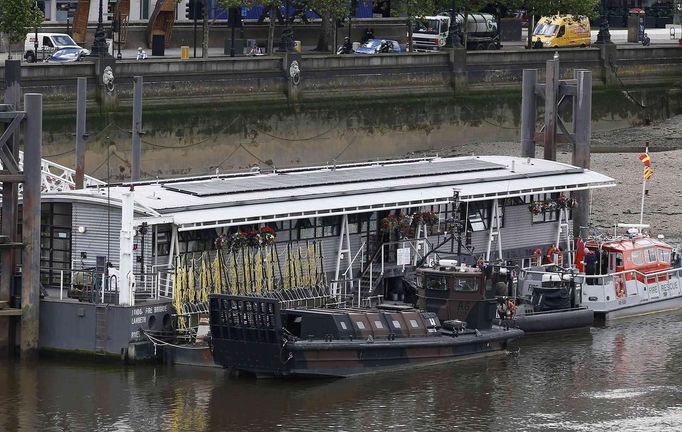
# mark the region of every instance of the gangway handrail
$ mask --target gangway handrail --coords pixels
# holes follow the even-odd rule
[[[59,192],[75,190],[75,170],[45,159],[41,159],[41,188],[42,192]],[[106,185],[106,182],[84,174],[84,186],[89,187]],[[23,170],[24,153],[20,149],[18,165],[21,170]],[[19,191],[20,197],[22,192],[20,183]],[[0,167],[4,168],[0,161]]]

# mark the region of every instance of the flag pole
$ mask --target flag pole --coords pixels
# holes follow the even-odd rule
[[[639,221],[640,226],[639,229],[640,233],[642,232],[642,228],[641,226],[643,223],[644,200],[645,196],[646,188],[646,179],[644,175],[643,174],[642,193],[641,197],[640,216],[640,223]]]
[[[642,190],[640,210],[640,225],[639,230],[640,234],[642,232],[643,216],[644,206],[644,202],[646,190],[646,174],[647,166],[645,163],[644,171],[642,177],[643,180],[642,185]],[[648,157],[649,144],[647,141],[645,148],[645,153]]]

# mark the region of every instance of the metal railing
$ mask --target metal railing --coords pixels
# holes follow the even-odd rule
[[[338,280],[331,281],[340,299],[353,297],[352,304],[358,307],[381,300],[383,295],[373,295],[375,285],[385,273],[388,265],[397,265],[397,259],[392,259],[392,252],[389,248],[395,246],[410,249],[410,260],[401,264],[403,273],[407,266],[412,266],[426,256],[432,245],[428,238],[420,239],[407,239],[382,243],[366,265],[361,265],[361,272],[359,277],[348,278],[350,265]],[[351,266],[359,256],[365,256],[366,243],[363,244],[351,261]],[[367,295],[363,297],[363,282],[368,275]],[[380,265],[375,266],[376,261],[380,261]],[[378,271],[375,277],[375,270]]]

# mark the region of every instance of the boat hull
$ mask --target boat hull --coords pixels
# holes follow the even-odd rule
[[[555,311],[518,316],[511,319],[501,320],[498,324],[518,328],[527,333],[535,333],[557,331],[577,329],[591,327],[594,323],[594,311],[585,308],[581,309]]]
[[[609,310],[595,310],[595,319],[602,321],[623,318],[640,315],[655,313],[671,310],[682,309],[682,296],[677,296],[675,297],[658,300],[651,300],[634,305],[628,305],[621,308]]]
[[[252,373],[259,376],[266,375],[285,377],[346,377],[442,363],[501,351],[505,349],[508,342],[523,335],[520,329],[504,329],[496,327],[490,330],[456,336],[438,335],[416,338],[375,341],[358,340],[352,341],[335,340],[327,341],[314,340],[310,341],[302,340],[287,343],[283,346],[263,343],[223,340],[214,340],[213,355],[216,362],[229,369]]]

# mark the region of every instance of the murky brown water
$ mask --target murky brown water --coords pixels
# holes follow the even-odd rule
[[[476,431],[682,431],[682,311],[617,321],[602,329],[525,338],[515,345],[512,353],[428,368],[332,381],[279,381],[228,377],[222,370],[186,367],[93,365],[68,361],[43,360],[34,368],[0,362],[0,431],[271,431],[382,431],[453,430]]]

